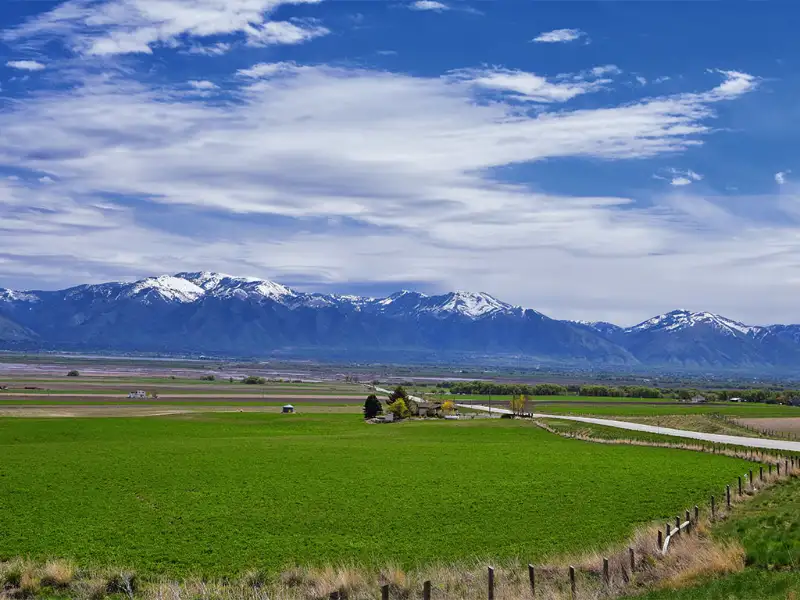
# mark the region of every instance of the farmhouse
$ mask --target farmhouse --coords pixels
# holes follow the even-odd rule
[[[282,406],[282,413],[286,414],[290,414],[295,412],[295,409],[293,405],[289,404]]]
[[[416,406],[415,414],[418,416],[427,417],[437,417],[442,416],[442,403],[429,401],[421,401],[419,402],[413,402],[413,405]]]

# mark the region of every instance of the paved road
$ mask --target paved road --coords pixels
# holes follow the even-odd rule
[[[645,432],[718,443],[765,449],[800,452],[800,442],[715,434],[668,428],[616,420],[599,418],[570,416],[536,413],[531,413],[533,418],[559,419],[593,424],[629,430]],[[512,414],[511,410],[482,405],[466,404],[455,404],[459,407],[502,414]]]

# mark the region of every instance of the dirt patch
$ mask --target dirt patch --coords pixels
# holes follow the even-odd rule
[[[800,417],[788,417],[786,418],[746,418],[736,419],[736,421],[745,427],[752,428],[762,432],[775,432],[788,433],[800,435]]]
[[[281,413],[281,406],[194,406],[186,407],[163,405],[52,405],[8,405],[0,407],[0,417],[45,418],[122,417],[150,417],[212,413]],[[297,413],[333,413],[356,414],[362,412],[359,406],[303,406],[295,408]]]

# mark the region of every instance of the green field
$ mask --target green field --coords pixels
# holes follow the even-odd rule
[[[746,553],[747,568],[743,572],[713,580],[689,589],[659,592],[637,597],[642,600],[784,600],[800,598],[800,518],[800,480],[794,479],[761,493],[751,501],[737,507],[731,518],[716,529],[715,534],[721,537],[737,539],[743,543]]]
[[[745,462],[679,450],[599,445],[559,438],[525,422],[490,420],[470,422],[411,422],[388,426],[366,425],[353,415],[206,414],[189,417],[138,419],[0,419],[0,532],[0,558],[20,555],[43,559],[54,556],[73,558],[85,565],[127,565],[142,573],[231,575],[253,565],[275,570],[291,564],[353,561],[369,564],[397,563],[409,566],[437,561],[453,562],[478,557],[539,559],[565,551],[575,551],[624,539],[638,523],[667,518],[684,508],[705,501],[709,494],[745,471]]]

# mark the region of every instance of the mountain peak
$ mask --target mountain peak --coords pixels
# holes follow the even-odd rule
[[[154,294],[167,301],[192,302],[204,295],[204,290],[197,285],[185,279],[170,275],[164,275],[156,277],[151,277],[135,282],[122,295],[126,297],[148,298]]]
[[[761,328],[751,326],[708,312],[694,312],[684,309],[679,309],[657,316],[625,330],[627,332],[660,331],[676,331],[697,326],[709,326],[729,335],[748,335],[759,330]]]
[[[483,292],[478,292],[457,291],[442,296],[442,303],[437,306],[431,307],[430,311],[438,313],[455,313],[474,318],[480,317],[498,312],[509,310],[512,306],[499,300],[488,294]]]

